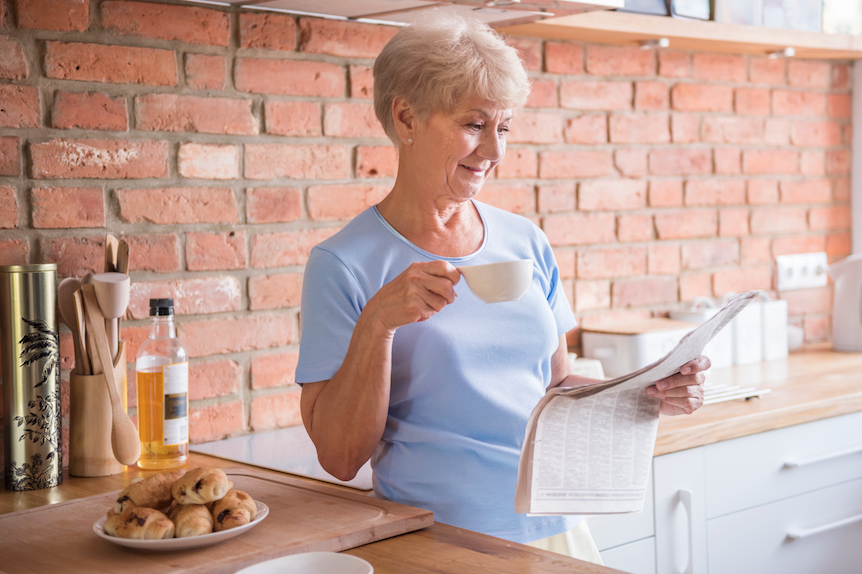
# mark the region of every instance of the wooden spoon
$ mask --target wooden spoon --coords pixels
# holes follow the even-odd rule
[[[111,441],[113,454],[122,465],[134,465],[140,457],[141,451],[141,445],[137,429],[124,409],[120,398],[112,361],[107,343],[107,337],[104,327],[104,318],[100,311],[95,292],[94,286],[86,285],[81,288],[84,300],[89,327],[94,333],[95,344],[98,356],[105,367],[104,372],[112,409]]]
[[[105,259],[104,272],[112,272],[116,271],[117,265],[117,259],[119,242],[115,236],[109,234],[106,236],[105,249]]]
[[[86,328],[86,319],[81,291],[79,289],[73,293],[76,327],[79,333],[83,368],[81,374],[88,375],[101,374],[101,367],[98,374],[94,372],[94,366],[89,354],[92,349],[91,338],[92,340],[92,333],[88,332]]]
[[[120,239],[119,242],[117,252],[117,258],[116,271],[119,273],[128,274],[129,266],[130,251],[128,243],[124,239]]]
[[[106,319],[106,329],[111,352],[112,360],[117,357],[119,339],[118,326],[118,319],[123,316],[128,306],[130,297],[130,279],[127,274],[113,272],[98,274],[93,277],[93,285],[101,312]]]
[[[60,314],[63,321],[72,332],[76,370],[77,374],[88,375],[90,370],[89,361],[83,361],[86,355],[82,350],[83,331],[80,330],[75,311],[75,299],[74,295],[81,285],[78,279],[69,277],[64,279],[59,283],[57,299]]]
[[[124,239],[120,239],[119,242],[117,257],[117,272],[128,275],[130,260],[130,251],[129,244]],[[117,319],[117,335],[119,340],[122,340],[121,326],[123,318],[128,318],[128,308],[123,316]]]
[[[102,373],[101,363],[96,354],[94,341],[92,337],[92,331],[86,328],[86,347],[88,354],[88,359],[91,367],[90,374],[95,375],[103,374]],[[81,285],[92,285],[93,281],[93,273],[86,273],[81,279]],[[84,309],[82,303],[81,310],[81,315],[82,319],[85,319]],[[87,324],[85,320],[83,324]]]

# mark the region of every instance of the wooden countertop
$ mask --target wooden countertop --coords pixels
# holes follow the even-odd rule
[[[661,455],[766,431],[862,410],[862,353],[841,353],[832,351],[828,343],[808,347],[783,359],[713,370],[710,375],[712,382],[772,389],[760,399],[730,401],[703,407],[690,416],[664,417],[660,420],[654,456]]]
[[[826,344],[805,348],[785,359],[714,370],[710,375],[713,382],[770,388],[772,392],[759,399],[744,401],[738,400],[706,406],[690,416],[663,417],[659,424],[655,455],[661,455],[765,431],[862,410],[862,353],[835,353]],[[430,571],[441,573],[485,572],[494,574],[521,573],[606,573],[612,570],[439,523],[428,528],[345,551],[373,563],[376,574],[411,574]],[[69,477],[66,470],[61,486],[39,491],[15,492],[0,489],[0,515],[122,489],[137,477],[151,473],[129,466],[125,472],[110,477],[90,478]],[[244,467],[236,462],[193,453],[190,466]]]
[[[442,573],[535,574],[606,574],[618,571],[511,542],[442,524],[435,524],[431,527],[344,551],[363,558],[374,566],[375,574],[415,574],[429,572]],[[152,472],[128,466],[125,472],[109,477],[87,478],[70,477],[66,468],[62,484],[54,488],[36,491],[15,492],[4,489],[0,490],[0,515],[90,496],[124,488],[135,478],[150,476]],[[206,455],[191,453],[190,467],[208,466],[261,469]],[[63,571],[60,564],[56,571]],[[262,471],[278,475],[282,473]],[[345,488],[328,484],[333,488]]]

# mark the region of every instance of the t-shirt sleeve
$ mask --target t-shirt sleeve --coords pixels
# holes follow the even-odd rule
[[[353,275],[340,259],[325,249],[318,247],[312,250],[306,266],[303,282],[300,319],[301,323],[300,353],[294,380],[300,384],[330,380],[341,366],[346,355],[355,325],[366,302],[366,297]]]
[[[568,301],[560,276],[560,272],[552,249],[543,232],[539,231],[540,235],[542,261],[547,277],[548,291],[547,300],[557,323],[557,335],[560,337],[578,325]]]
[[[558,268],[554,265],[551,284],[552,285],[551,292],[548,298],[548,302],[551,308],[557,323],[557,335],[560,337],[578,325],[577,324],[560,280]]]

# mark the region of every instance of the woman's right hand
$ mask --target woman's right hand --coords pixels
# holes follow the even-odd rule
[[[369,301],[364,310],[369,312],[387,329],[394,330],[404,325],[427,320],[446,306],[454,302],[456,295],[454,287],[460,279],[460,272],[447,261],[415,262],[394,279],[382,287]]]

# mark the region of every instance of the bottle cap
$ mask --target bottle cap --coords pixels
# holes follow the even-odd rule
[[[174,315],[174,303],[172,298],[167,298],[165,299],[150,299],[150,307],[149,316],[170,316]]]

